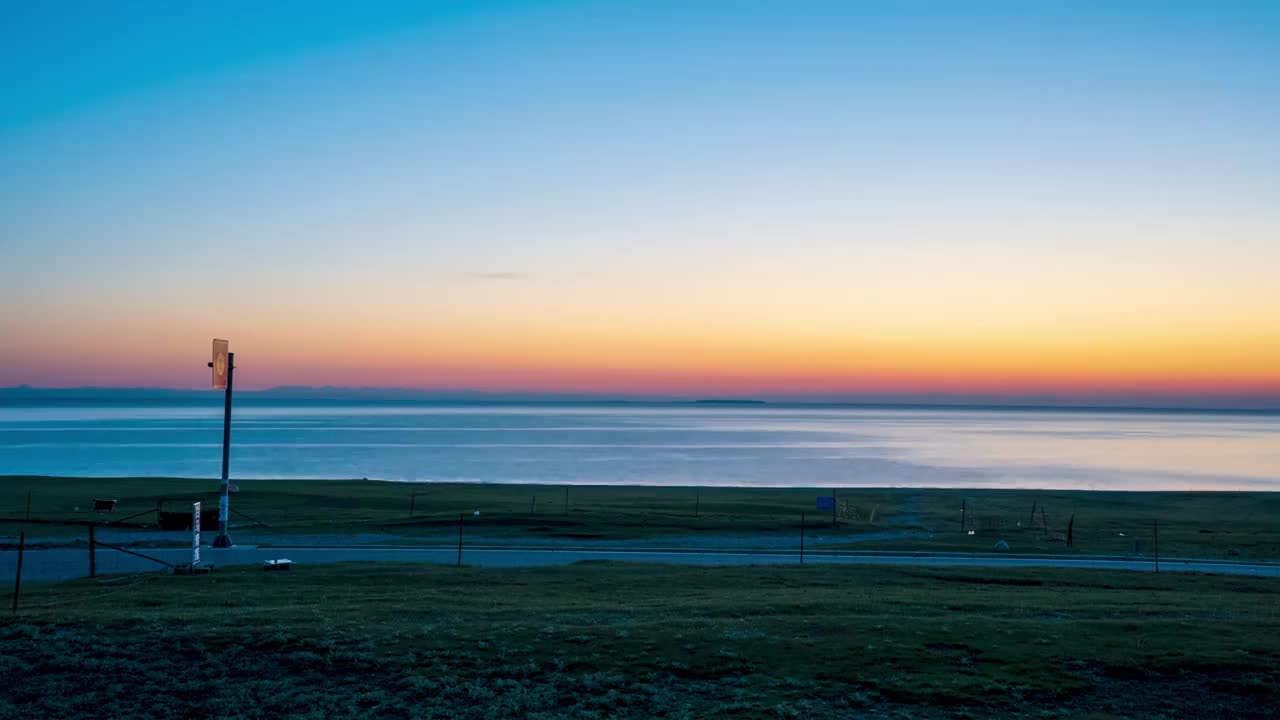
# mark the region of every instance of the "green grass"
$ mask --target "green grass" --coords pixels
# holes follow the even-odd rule
[[[407,538],[452,532],[460,513],[466,513],[468,526],[476,532],[500,537],[582,539],[622,539],[698,533],[798,533],[801,513],[807,513],[810,521],[830,524],[830,516],[814,512],[815,495],[831,493],[809,489],[667,488],[640,486],[569,486],[566,509],[566,486],[479,484],[412,484],[370,481],[278,480],[236,480],[241,492],[233,497],[232,507],[271,526],[262,532],[283,534],[389,532]],[[216,504],[217,481],[157,478],[63,478],[0,476],[0,518],[25,518],[28,489],[32,492],[31,518],[80,521],[120,518],[155,508],[159,497],[186,499],[167,505],[171,512],[190,507],[192,498]],[[893,512],[895,491],[880,489],[843,493],[869,510],[878,505],[879,524],[855,523],[842,525],[842,534],[882,529]],[[115,513],[100,516],[90,510],[95,496],[119,499]],[[32,526],[33,532],[55,534],[63,531]],[[155,523],[153,514],[133,521]]]
[[[1162,556],[1255,560],[1280,559],[1280,493],[1035,491],[1031,490],[843,489],[833,491],[856,514],[832,529],[829,515],[815,512],[815,498],[832,490],[615,486],[569,486],[567,511],[564,486],[479,484],[409,484],[367,481],[279,480],[236,480],[241,492],[233,497],[232,507],[270,525],[250,531],[268,541],[288,542],[291,535],[376,535],[386,542],[432,542],[451,535],[460,513],[467,513],[468,535],[527,545],[555,541],[607,542],[646,539],[721,538],[727,547],[751,546],[753,537],[762,545],[788,543],[797,538],[802,512],[825,548],[990,552],[996,539],[1005,538],[1015,552],[1133,554],[1139,541],[1143,555],[1152,552],[1153,521],[1159,521],[1159,545]],[[126,478],[61,478],[0,476],[0,519],[24,519],[30,489],[32,518],[79,522],[119,518],[156,508],[158,498],[170,498],[169,510],[181,510],[193,498],[216,504],[217,480]],[[27,524],[28,537],[64,537],[75,531],[63,526]],[[90,509],[94,497],[117,497],[119,505],[113,514],[99,516]],[[1057,535],[1040,530],[1043,520],[1054,533],[1064,533],[1073,514],[1075,547],[1068,549]],[[979,530],[973,536],[961,531],[961,508],[966,509],[966,528]],[[19,523],[4,523],[0,534],[16,534]],[[154,523],[154,514],[133,519],[134,523]],[[983,527],[1000,523],[1003,529],[987,532]]]
[[[1051,530],[1065,533],[1070,516],[1075,515],[1075,549],[1092,553],[1117,554],[1133,553],[1136,541],[1141,541],[1144,553],[1150,553],[1157,520],[1160,554],[1170,556],[1254,559],[1280,559],[1280,492],[1135,492],[972,490],[932,490],[920,495],[919,516],[924,526],[957,532],[962,507],[970,512],[970,527],[988,517],[1003,520],[1011,543],[1040,550],[1063,549],[1063,543],[1044,538],[1037,529],[1043,516]],[[969,542],[982,548],[989,547],[988,532]],[[1031,514],[1033,502],[1037,508],[1034,523]]]
[[[104,578],[30,587],[20,615],[0,628],[0,717],[274,717],[465,718],[720,717],[735,718],[1032,717],[1269,718],[1280,700],[1280,582],[1276,579],[1058,570],[963,570],[850,567],[698,567],[585,563],[568,567],[499,570],[368,564],[299,567],[287,574],[223,568],[207,577]]]

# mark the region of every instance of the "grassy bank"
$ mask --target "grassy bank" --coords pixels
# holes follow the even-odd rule
[[[223,568],[211,576],[97,579],[30,588],[21,614],[0,626],[0,717],[275,717],[567,717],[1141,717],[1262,718],[1280,704],[1280,582],[1269,579],[1099,572],[951,570],[827,567],[707,568],[588,563],[569,567],[498,571],[411,565],[302,566],[287,574]]]
[[[453,534],[460,512],[467,515],[468,535],[525,544],[549,541],[613,542],[643,539],[734,538],[731,546],[788,543],[797,537],[803,512],[813,538],[827,548],[990,551],[996,539],[1006,539],[1015,551],[1126,554],[1151,554],[1155,522],[1159,521],[1159,547],[1162,555],[1211,558],[1280,559],[1280,493],[1174,492],[1149,493],[1017,490],[693,488],[687,487],[413,484],[366,481],[320,481],[236,480],[240,490],[233,500],[235,524],[250,525],[249,517],[267,524],[251,531],[259,540],[287,542],[290,536],[375,536],[378,542],[434,542]],[[78,522],[107,522],[144,512],[123,526],[154,526],[157,503],[166,497],[168,510],[180,511],[196,498],[215,504],[217,481],[143,478],[59,478],[13,476],[0,478],[0,519],[25,519],[29,491],[31,518]],[[830,514],[815,511],[815,496],[834,494],[845,511],[833,528]],[[25,524],[29,537],[66,536],[66,526]],[[92,498],[111,497],[120,501],[112,514],[93,513]],[[0,524],[0,534],[16,534],[18,523]],[[1068,549],[1063,541],[1070,523],[1075,546]]]

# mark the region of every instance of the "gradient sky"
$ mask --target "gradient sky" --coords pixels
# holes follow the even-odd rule
[[[8,3],[0,14],[0,384],[205,386],[209,339],[227,337],[238,356],[237,387],[342,384],[519,390],[712,393],[989,392],[1280,393],[1280,4],[1273,2],[612,2],[288,3]]]

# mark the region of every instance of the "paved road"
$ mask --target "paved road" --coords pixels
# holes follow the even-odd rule
[[[610,560],[711,565],[798,564],[799,555],[787,552],[762,552],[651,550],[464,548],[463,563],[477,567],[522,567],[560,565],[586,560]],[[805,563],[823,563],[947,567],[1000,567],[1004,568],[1053,567],[1143,571],[1154,570],[1152,561],[1108,558],[996,555],[881,553],[805,553]],[[300,566],[319,563],[350,561],[386,561],[454,564],[457,559],[457,548],[317,547],[269,547],[240,546],[228,549],[202,548],[203,564],[222,565],[259,564],[268,559],[288,558]],[[53,581],[88,576],[88,549],[49,549],[27,551],[24,557],[23,581]],[[1161,559],[1160,570],[1280,577],[1280,563],[1254,563]],[[96,560],[98,574],[164,570],[162,565],[114,550],[99,547]],[[137,551],[173,563],[189,562],[190,549],[138,549]],[[0,578],[12,578],[16,568],[17,551],[0,552]]]

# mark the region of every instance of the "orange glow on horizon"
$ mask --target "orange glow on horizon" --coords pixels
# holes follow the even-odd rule
[[[426,341],[410,338],[393,347],[364,344],[336,345],[327,353],[308,343],[284,344],[251,338],[231,342],[241,370],[236,387],[258,389],[281,385],[338,385],[512,391],[688,394],[991,393],[1012,395],[1042,393],[1280,394],[1280,344],[1184,344],[1146,341],[1107,344],[1025,343],[954,345],[873,341],[766,343],[764,338],[707,339],[664,337],[647,344],[636,338],[596,338],[565,334],[558,343],[535,343],[519,337],[429,348]],[[41,359],[41,374],[19,381],[40,385],[87,385],[199,387],[206,378],[196,351],[180,352],[175,342],[142,354],[109,348],[89,365],[73,354]],[[6,365],[36,361],[36,357],[5,357]],[[76,382],[59,382],[60,377],[84,378]]]
[[[0,336],[19,340],[0,345],[0,385],[203,387],[210,337],[228,337],[238,360],[237,388],[258,389],[282,385],[335,385],[521,391],[704,395],[906,393],[1115,393],[1280,395],[1280,297],[1263,258],[1179,287],[1176,272],[1119,277],[1100,265],[1070,272],[1031,262],[1017,272],[980,267],[963,277],[912,257],[894,267],[820,269],[780,278],[760,269],[725,268],[702,277],[663,276],[652,288],[623,273],[478,286],[464,283],[422,293],[422,284],[394,275],[336,286],[322,294],[274,292],[269,284],[222,309],[143,290],[128,304],[99,306],[86,302],[15,305],[0,320]]]

